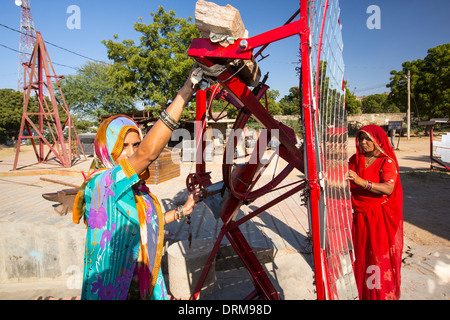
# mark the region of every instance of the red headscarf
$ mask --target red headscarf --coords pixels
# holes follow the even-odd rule
[[[371,180],[379,177],[385,163],[394,162],[397,168],[396,173],[396,178],[393,192],[387,196],[381,196],[351,184],[352,200],[354,215],[352,230],[356,257],[354,268],[360,299],[400,299],[400,282],[401,260],[403,245],[403,193],[399,173],[399,166],[395,153],[387,135],[382,128],[376,125],[367,125],[360,129],[356,137],[356,154],[351,158],[349,167],[365,180]],[[380,171],[374,171],[373,167],[369,170],[365,168],[365,157],[360,148],[358,137],[363,131],[367,134],[380,152],[375,168],[380,168]],[[369,289],[367,283],[372,284]]]
[[[386,133],[380,126],[376,125],[366,125],[357,133],[356,140],[356,155],[357,173],[359,176],[359,172],[363,173],[365,168],[365,157],[360,148],[359,143],[359,137],[362,132],[366,133],[371,139],[377,149],[383,154],[395,162],[398,170],[399,166],[393,147]]]

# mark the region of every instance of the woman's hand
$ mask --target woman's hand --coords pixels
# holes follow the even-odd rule
[[[357,173],[352,170],[349,170],[348,177],[348,179],[354,183],[358,186],[363,186],[363,183],[365,180],[358,176]]]
[[[191,214],[197,202],[198,203],[201,199],[201,194],[200,189],[196,189],[194,192],[189,195],[188,199],[184,205],[183,206],[183,210],[185,215],[187,215]]]
[[[190,92],[188,93],[192,96],[195,93],[200,89],[198,85],[199,84],[193,85],[192,80],[192,76],[194,72],[199,66],[197,62],[196,61],[191,69],[190,73],[184,84],[182,89],[185,91]]]
[[[394,189],[394,184],[388,183],[373,183],[372,181],[370,191],[377,194],[384,194],[389,196],[393,191]],[[349,170],[348,178],[349,180],[354,182],[357,186],[364,188],[367,186],[368,182],[357,175],[355,171]]]
[[[129,162],[131,166],[138,175],[142,173],[157,158],[169,141],[172,135],[172,130],[168,127],[163,122],[158,120],[141,142],[138,149],[129,158]],[[189,101],[198,89],[198,86],[192,87],[191,75],[193,71],[197,66],[195,63],[190,74],[183,87],[178,92],[176,96],[166,111],[175,121],[179,121],[183,110],[188,101]]]

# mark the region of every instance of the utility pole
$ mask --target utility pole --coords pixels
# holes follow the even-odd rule
[[[408,93],[408,101],[407,118],[407,140],[410,140],[410,70],[408,69],[407,81]]]

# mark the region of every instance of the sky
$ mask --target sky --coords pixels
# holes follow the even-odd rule
[[[358,96],[362,96],[389,91],[385,86],[389,81],[391,70],[400,70],[402,62],[423,59],[427,54],[427,50],[436,46],[450,42],[450,0],[340,0],[341,19],[344,47],[345,79],[348,83],[348,88]],[[106,48],[100,41],[113,39],[115,33],[119,36],[119,40],[132,39],[138,43],[139,33],[133,29],[133,25],[141,16],[144,23],[152,23],[150,12],[156,12],[159,5],[163,6],[166,11],[173,10],[177,16],[183,18],[194,17],[196,0],[108,0],[29,0],[35,29],[41,32],[44,40],[79,54],[77,55],[48,44],[47,49],[57,75],[75,74],[77,69],[90,60],[79,55],[102,61],[108,61]],[[299,0],[216,0],[215,3],[222,6],[229,4],[238,9],[250,37],[283,25],[299,7]],[[269,72],[269,79],[267,83],[271,88],[280,91],[279,99],[288,94],[291,87],[298,86],[299,81],[295,68],[298,62],[299,36],[294,36],[271,44],[264,52],[268,57],[259,63],[263,75]],[[18,53],[10,49],[19,50],[19,34],[3,26],[19,30],[20,26],[20,7],[16,6],[13,0],[0,0],[0,46],[0,88],[8,88],[17,89],[18,69]],[[73,4],[80,8],[80,28],[69,28],[73,12],[68,10]],[[377,28],[369,28],[366,21],[373,22],[373,11],[366,12],[371,5],[377,6],[379,11]]]

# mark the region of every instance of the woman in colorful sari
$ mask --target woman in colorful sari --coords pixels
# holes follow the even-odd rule
[[[403,244],[403,194],[399,174],[399,165],[395,154],[387,135],[381,127],[374,125],[367,125],[360,129],[356,137],[356,154],[349,159],[349,178],[351,182],[352,204],[354,213],[352,231],[355,254],[354,271],[360,299],[371,300],[399,299],[401,291],[401,264]]]
[[[145,181],[149,176],[148,167],[159,155],[169,140],[173,130],[177,128],[182,111],[185,105],[195,92],[189,79],[168,108],[163,113],[144,139],[137,124],[130,118],[122,115],[110,117],[100,125],[94,143],[96,157],[92,164],[87,178],[81,187],[75,200],[73,221],[78,224],[83,216],[87,229],[82,290],[81,299],[167,299],[168,295],[160,267],[163,245],[164,225],[176,220],[180,220],[191,213],[198,198],[197,194],[191,194],[184,205],[163,214],[159,202],[146,186]]]

